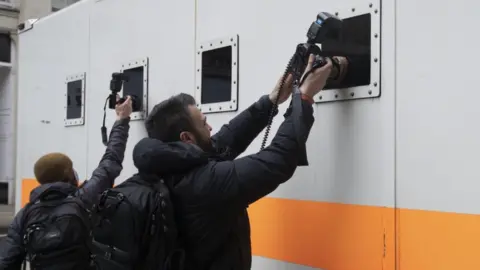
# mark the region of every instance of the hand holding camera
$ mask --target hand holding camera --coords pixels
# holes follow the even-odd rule
[[[115,109],[117,116],[117,120],[129,118],[133,110],[132,105],[132,100],[130,96],[127,96],[127,97],[124,102],[116,105]],[[120,101],[120,98],[117,94],[117,102]]]
[[[282,81],[283,77],[280,77],[274,89],[270,94],[269,97],[273,104],[279,105],[286,101],[290,96],[292,92],[293,86],[293,75],[289,73],[284,82],[282,85]]]
[[[303,82],[300,88],[301,93],[308,96],[312,98],[322,90],[325,86],[332,70],[332,62],[329,58],[325,58],[326,64],[312,71],[315,60],[315,55],[310,54],[307,66],[304,73],[304,77],[302,80]]]

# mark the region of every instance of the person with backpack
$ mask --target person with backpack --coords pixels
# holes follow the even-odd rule
[[[313,112],[313,96],[323,89],[330,74],[332,65],[330,59],[325,66],[311,71],[314,59],[310,56],[304,81],[300,87],[292,87],[292,76],[287,77],[287,82],[282,89],[277,85],[270,95],[265,95],[225,125],[215,135],[210,136],[211,129],[205,117],[197,107],[194,98],[187,94],[179,94],[164,101],[155,106],[145,123],[149,138],[144,138],[137,143],[133,151],[133,161],[138,170],[140,179],[143,175],[150,175],[141,180],[155,185],[160,182],[169,191],[170,199],[160,200],[164,215],[159,219],[163,229],[157,236],[148,237],[149,241],[163,247],[156,263],[160,266],[175,259],[179,249],[183,249],[185,257],[183,270],[244,270],[251,269],[252,258],[250,236],[250,227],[247,210],[248,206],[273,191],[281,184],[290,179],[298,166],[308,165],[306,154],[306,141],[314,121]],[[270,145],[259,152],[236,159],[268,124],[270,112],[276,113],[274,103],[278,96],[279,103],[285,102],[292,95],[292,100],[284,119]],[[178,270],[174,268],[160,267],[155,269]]]
[[[34,174],[40,185],[30,193],[30,202],[18,212],[8,230],[6,238],[0,247],[0,270],[16,270],[21,269],[22,263],[27,259],[30,264],[30,269],[53,270],[80,270],[97,269],[92,262],[90,251],[91,228],[90,221],[90,209],[101,192],[113,186],[114,181],[121,171],[128,137],[130,116],[132,109],[131,99],[127,98],[125,102],[116,106],[117,121],[113,125],[105,152],[98,166],[93,172],[90,180],[86,181],[79,187],[79,180],[71,159],[66,155],[59,153],[51,153],[43,156],[34,164]]]

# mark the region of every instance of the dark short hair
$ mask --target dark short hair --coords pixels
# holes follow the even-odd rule
[[[45,155],[38,159],[34,165],[34,173],[37,180],[40,184],[44,184],[58,182],[66,182],[70,179],[73,174],[73,164],[71,159],[67,156],[61,153],[50,153]]]
[[[180,133],[186,131],[193,132],[197,131],[194,128],[189,110],[189,106],[197,104],[195,100],[190,94],[181,93],[180,94],[173,96],[168,99],[161,102],[154,107],[145,121],[145,126],[149,137],[157,139],[166,142],[180,141]]]

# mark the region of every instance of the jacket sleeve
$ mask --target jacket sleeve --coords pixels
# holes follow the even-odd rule
[[[23,215],[23,208],[15,217],[13,221],[9,227],[7,234],[5,238],[0,244],[0,270],[20,270],[26,255],[23,246],[22,242],[21,229],[21,223]]]
[[[123,119],[116,121],[112,128],[106,150],[97,168],[93,172],[91,178],[87,181],[85,181],[79,189],[78,194],[86,203],[90,204],[96,199],[97,195],[107,189],[112,187],[115,179],[119,176],[123,168],[122,166],[128,137],[129,125],[130,119]]]
[[[240,158],[234,161],[212,162],[203,170],[198,172],[199,179],[203,179],[200,189],[202,194],[208,194],[208,198],[218,205],[233,205],[243,208],[274,191],[280,184],[285,182],[290,179],[302,160],[303,152],[309,133],[314,121],[312,105],[307,102],[302,100],[299,94],[294,94],[291,106],[285,115],[285,119],[279,128],[270,146],[255,154]]]
[[[220,155],[227,160],[232,160],[245,151],[250,144],[267,125],[270,112],[274,107],[267,94],[234,118],[227,124],[223,125],[219,132],[212,136],[212,141],[215,148]],[[279,110],[274,110],[275,115]]]

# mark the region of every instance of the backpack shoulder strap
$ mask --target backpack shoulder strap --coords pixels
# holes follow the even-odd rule
[[[141,175],[143,181],[148,182],[151,187],[155,192],[153,209],[144,235],[145,243],[148,243],[148,255],[146,259],[147,265],[153,265],[158,264],[158,259],[163,259],[163,269],[183,269],[185,254],[183,249],[178,248],[181,246],[179,241],[178,232],[176,225],[174,212],[169,189],[167,185],[163,179],[156,176],[148,175]],[[164,242],[160,241],[147,241],[152,238],[157,239],[164,239]],[[164,258],[157,257],[162,250],[164,251]],[[158,235],[163,234],[163,237]]]
[[[138,230],[145,231],[140,228],[140,221],[137,219],[140,217],[140,213],[141,209],[138,209],[138,205],[128,199],[128,194],[123,192],[119,189],[120,187],[125,188],[126,186],[124,181],[122,184],[113,188],[108,189],[101,193],[97,202],[92,208],[90,216],[91,224],[92,227],[98,227],[104,220],[108,220],[112,218],[118,214],[117,211],[119,209],[120,205],[124,205],[128,207],[128,211],[133,215],[132,220],[133,224],[133,228],[134,232],[140,231]],[[142,243],[143,239],[136,232],[134,236],[134,245],[138,245]],[[108,238],[107,243],[112,243],[114,235],[108,234],[109,240]],[[130,179],[126,180],[130,182]]]
[[[174,211],[173,205],[171,199],[170,192],[167,185],[165,183],[164,179],[159,179],[159,181],[154,184],[154,187],[157,192],[157,204],[159,207],[159,211],[162,215],[160,216],[162,217],[163,229],[166,235],[167,243],[167,247],[172,250],[176,247],[176,241],[178,233],[176,226]]]
[[[155,184],[160,193],[161,206],[165,206],[162,210],[166,218],[167,219],[163,220],[167,229],[165,232],[165,236],[167,243],[167,250],[166,259],[164,263],[164,269],[176,269],[183,270],[185,262],[185,254],[183,238],[181,236],[177,227],[174,207],[171,195],[170,188],[164,179],[159,179],[161,180]]]
[[[26,227],[29,211],[31,208],[31,206],[36,202],[34,201],[30,201],[24,206],[20,224],[21,224],[21,229],[22,245],[24,244],[26,235],[25,233]]]

